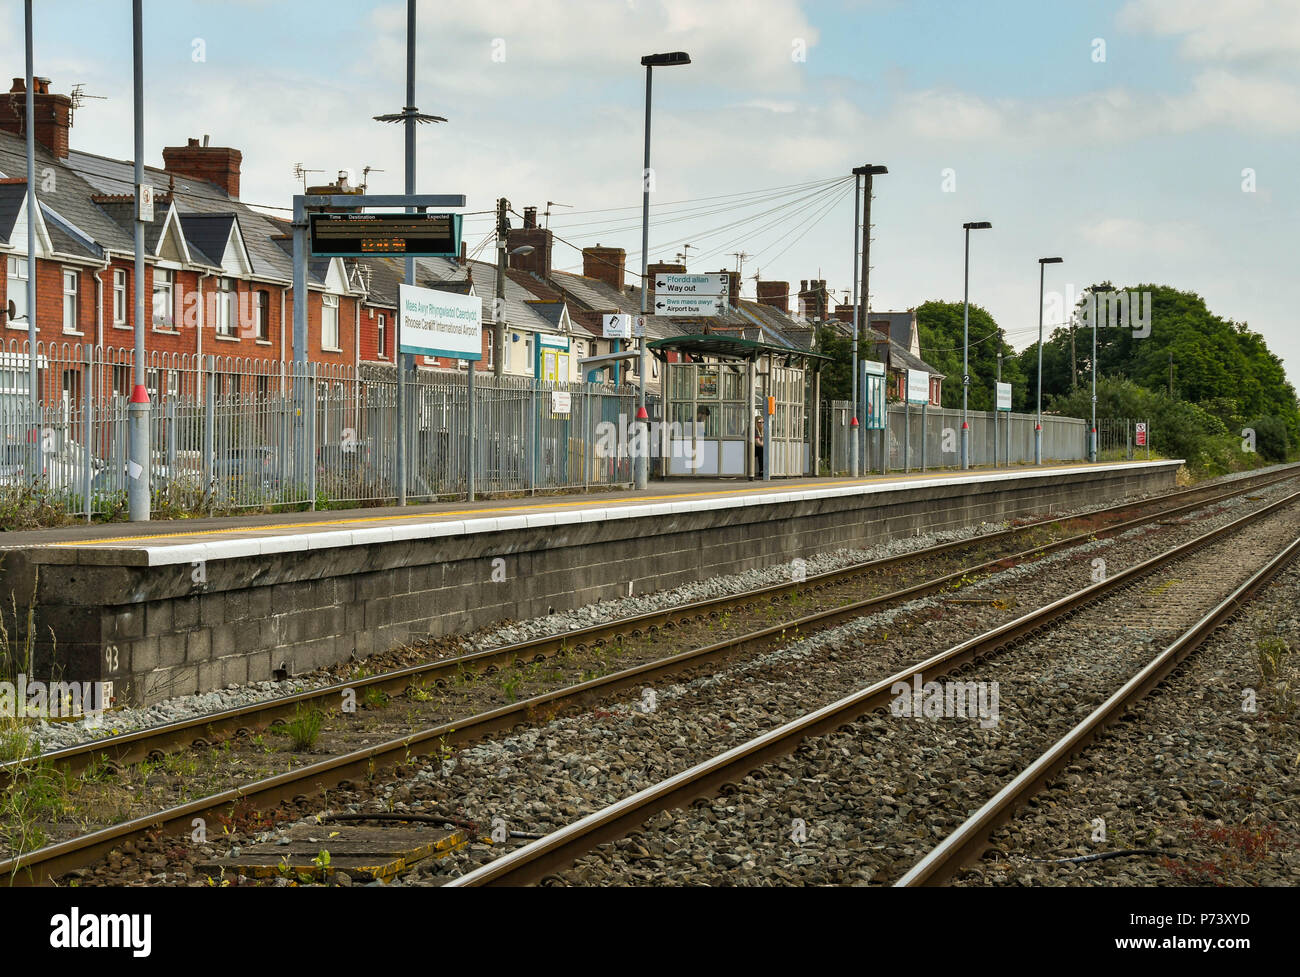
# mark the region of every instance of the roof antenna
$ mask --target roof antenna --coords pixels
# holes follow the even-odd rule
[[[68,122],[69,126],[73,126],[76,111],[86,99],[107,100],[107,97],[89,95],[84,92],[82,82],[72,86],[70,93],[71,103]]]
[[[303,193],[306,194],[307,190],[306,175],[312,172],[325,172],[320,169],[310,169],[304,168],[301,162],[294,163],[293,173],[294,177],[302,180],[303,186]]]
[[[548,200],[544,214],[544,229],[548,229],[549,225],[549,217],[553,206],[571,207],[574,205],[564,204]]]

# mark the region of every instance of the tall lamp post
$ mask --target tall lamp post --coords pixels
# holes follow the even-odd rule
[[[1035,465],[1041,465],[1042,461],[1041,446],[1042,434],[1042,382],[1043,360],[1043,314],[1044,292],[1045,264],[1063,263],[1063,259],[1059,257],[1038,258],[1040,265],[1040,287],[1038,355],[1037,402],[1037,414],[1035,430]]]
[[[680,51],[643,56],[640,61],[646,70],[645,120],[644,137],[642,246],[641,251],[641,314],[643,323],[647,313],[648,284],[647,279],[650,152],[652,70],[656,66],[686,65],[692,63],[689,54]],[[646,337],[643,329],[638,352],[638,401],[637,420],[644,426],[643,450],[634,457],[634,485],[638,490],[648,486],[649,420],[646,404],[647,365],[646,358]]]
[[[963,374],[962,378],[963,394],[960,467],[963,471],[969,468],[969,434],[968,411],[969,373],[968,359],[969,345],[968,331],[969,309],[969,234],[972,229],[991,229],[991,222],[964,222],[965,238],[963,332]]]
[[[869,307],[869,267],[870,213],[873,185],[873,176],[888,173],[887,167],[882,165],[863,165],[852,170],[855,180],[855,217],[853,283],[853,334],[851,363],[852,395],[850,465],[854,478],[861,476],[862,432],[858,417],[859,397],[858,384],[859,362],[858,355],[860,329],[867,328],[867,311]],[[862,206],[861,252],[859,252],[859,237],[857,225],[858,205],[863,189],[859,182],[858,177],[865,177],[865,199]],[[861,253],[861,268],[862,291],[859,299],[859,253]]]

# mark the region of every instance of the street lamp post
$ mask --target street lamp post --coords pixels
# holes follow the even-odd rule
[[[670,52],[643,56],[640,63],[646,68],[645,122],[644,135],[642,247],[641,252],[641,313],[643,324],[647,313],[648,284],[647,279],[651,110],[652,70],[655,66],[687,65],[692,62],[687,52]],[[647,363],[646,358],[646,337],[643,328],[638,351],[638,404],[637,419],[644,427],[643,450],[636,453],[633,462],[635,487],[642,490],[648,486],[648,459],[649,447],[648,414],[646,408]]]
[[[1043,358],[1043,313],[1045,264],[1063,263],[1062,257],[1039,258],[1040,268],[1039,334],[1038,341],[1037,414],[1035,430],[1035,465],[1041,465],[1042,461],[1041,451],[1042,429],[1042,380]]]
[[[991,229],[991,222],[968,222],[963,225],[965,232],[964,292],[963,315],[963,372],[962,377],[963,395],[960,466],[963,471],[969,468],[969,434],[968,411],[969,371],[968,359],[969,347],[968,329],[969,311],[969,232],[975,229]]]
[[[852,403],[850,437],[850,467],[854,477],[861,476],[862,432],[858,417],[859,400],[858,381],[859,364],[858,355],[860,330],[867,328],[867,311],[869,307],[869,251],[870,217],[873,176],[888,173],[887,167],[882,165],[863,165],[852,170],[855,180],[855,217],[853,280],[853,336],[851,361]],[[861,234],[861,268],[862,294],[859,300],[859,237],[857,225],[860,196],[863,189],[858,180],[859,176],[865,178],[865,200],[862,205],[863,223]]]

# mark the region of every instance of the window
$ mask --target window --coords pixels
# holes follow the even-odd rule
[[[131,368],[125,365],[113,365],[112,374],[113,393],[117,396],[126,397],[130,394],[132,381]]]
[[[7,299],[15,303],[17,317],[25,317],[28,309],[28,296],[27,291],[28,269],[27,259],[10,256],[7,263]],[[16,328],[26,328],[27,324],[23,322],[9,321],[9,325]]]
[[[377,319],[377,339],[378,357],[382,359],[387,359],[387,322],[385,313],[379,313]]]
[[[270,293],[266,290],[259,290],[256,294],[255,319],[256,332],[255,337],[258,341],[269,342],[270,314]]]
[[[79,272],[65,269],[62,274],[63,286],[63,329],[64,333],[80,334],[79,323]]]
[[[339,297],[335,295],[323,294],[322,299],[322,320],[321,343],[323,349],[339,350]]]
[[[113,276],[113,325],[118,326],[125,326],[127,322],[127,271],[123,269],[115,269]]]
[[[534,372],[533,365],[533,343],[534,341],[532,333],[526,333],[523,340],[524,352],[523,372],[530,375]]]
[[[216,298],[216,333],[220,336],[234,338],[237,333],[237,293],[234,279],[222,277],[218,281],[218,288]]]
[[[152,296],[153,323],[155,328],[163,330],[174,330],[174,304],[173,300],[175,277],[174,272],[168,269],[155,268],[154,272]]]
[[[486,346],[487,350],[486,361],[489,368],[494,367],[495,345],[495,336],[488,333]]]

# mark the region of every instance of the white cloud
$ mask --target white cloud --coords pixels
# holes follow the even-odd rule
[[[1204,248],[1203,235],[1199,226],[1185,221],[1147,221],[1128,218],[1110,217],[1087,221],[1077,229],[1082,238],[1108,253],[1137,252],[1165,256],[1194,253]]]
[[[1149,34],[1182,36],[1181,52],[1187,57],[1196,60],[1237,62],[1288,59],[1300,52],[1300,5],[1292,0],[1132,0],[1118,13],[1117,22],[1121,28]]]

